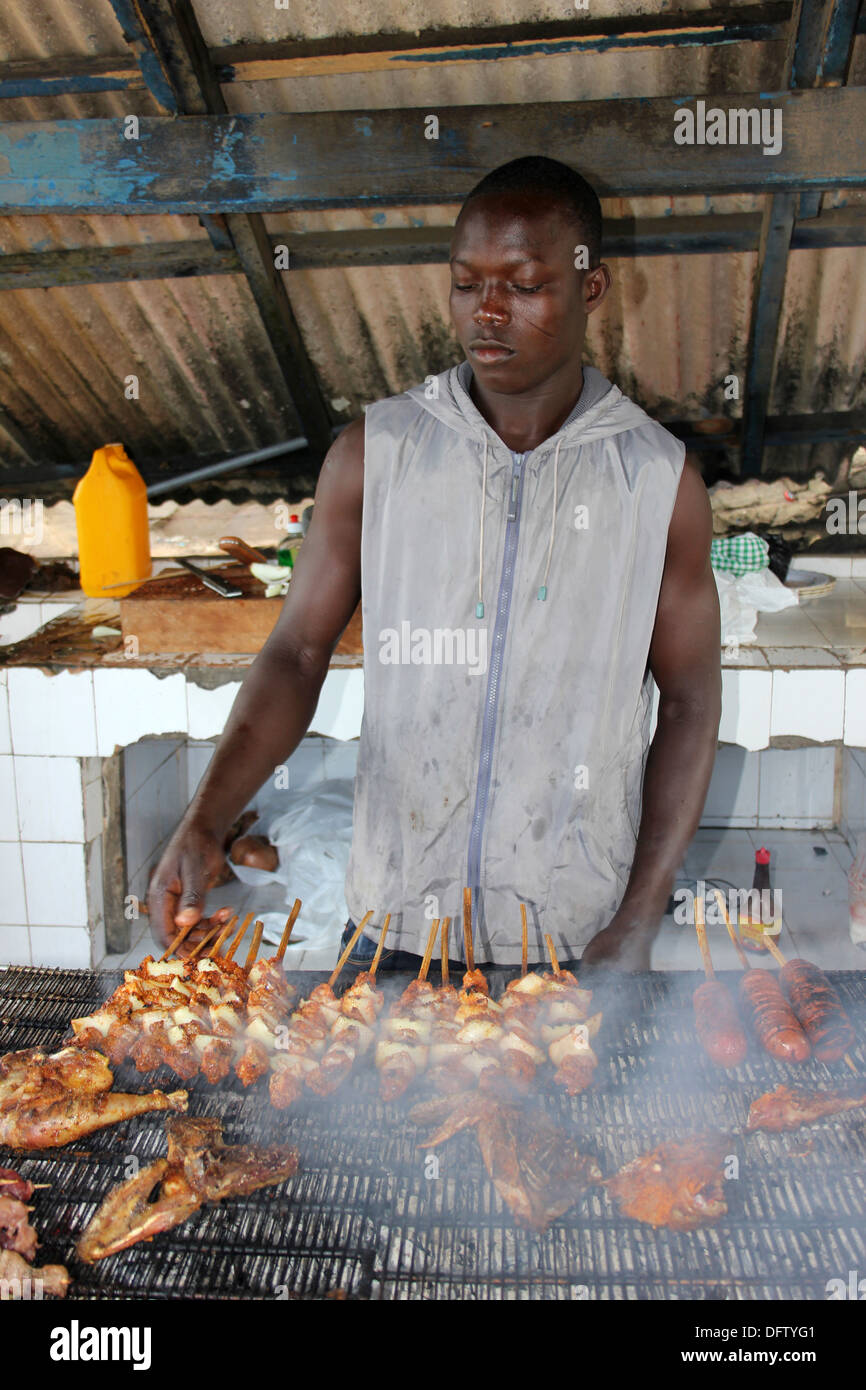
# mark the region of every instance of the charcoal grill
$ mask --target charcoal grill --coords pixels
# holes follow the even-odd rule
[[[740,1300],[825,1299],[827,1281],[866,1267],[866,1109],[782,1135],[741,1134],[750,1099],[783,1081],[826,1087],[851,1080],[846,1066],[812,1063],[795,1071],[753,1051],[733,1076],[719,1071],[696,1049],[690,1000],[698,975],[651,973],[607,999],[596,1088],[572,1100],[553,1087],[540,1093],[550,1116],[574,1129],[608,1174],[658,1143],[712,1127],[731,1133],[740,1177],[725,1184],[729,1213],[715,1225],[688,1234],[656,1229],[621,1217],[601,1189],[594,1189],[541,1236],[517,1229],[485,1173],[474,1135],[460,1135],[438,1151],[439,1176],[432,1172],[403,1104],[381,1104],[375,1075],[363,1074],[328,1104],[313,1098],[301,1108],[281,1114],[270,1109],[264,1084],[246,1091],[233,1077],[215,1089],[198,1079],[190,1084],[190,1112],[217,1115],[229,1141],[291,1142],[301,1150],[301,1172],[285,1186],[205,1209],[179,1228],[88,1268],[75,1259],[74,1243],[101,1200],[127,1174],[126,1161],[133,1154],[143,1164],[164,1153],[163,1116],[148,1117],[106,1130],[66,1149],[24,1155],[0,1148],[0,1161],[51,1187],[39,1193],[33,1218],[40,1235],[40,1263],[65,1262],[76,1280],[70,1293],[81,1298],[315,1298],[338,1294],[361,1299]],[[39,1045],[49,1051],[62,1043],[71,1017],[92,1011],[120,982],[119,974],[10,967],[0,971],[0,1043],[3,1051]],[[853,971],[832,976],[862,1040],[866,1037],[866,981]],[[116,1070],[117,1089],[172,1088],[179,1083],[167,1069],[144,1078],[128,1065]],[[861,1040],[850,1055],[866,1077],[866,1051]],[[307,993],[319,976],[290,977]],[[400,991],[407,978],[390,977],[387,988]]]

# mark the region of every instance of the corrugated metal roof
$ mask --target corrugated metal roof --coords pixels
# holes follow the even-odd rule
[[[300,431],[244,278],[225,276],[0,293],[0,460],[18,472],[26,452],[37,466],[83,461],[99,443],[120,437],[142,462],[226,454],[291,437]],[[778,85],[783,45],[765,42],[730,46],[637,50],[464,62],[224,85],[231,111],[359,109],[544,101],[762,90]],[[663,417],[739,413],[740,405],[722,400],[722,378],[731,371],[743,376],[755,255],[741,254],[613,260],[614,289],[590,326],[587,355],[622,388]],[[347,419],[366,402],[401,389],[460,358],[448,319],[446,266],[290,270],[284,281],[335,419]],[[839,410],[862,404],[866,369],[866,249],[791,253],[771,411]],[[285,10],[250,0],[197,0],[196,10],[205,39],[212,48],[280,39],[567,19],[562,3],[537,0],[442,0],[432,17],[427,0],[317,1]],[[21,0],[0,13],[0,51],[7,60],[129,54],[108,0]],[[0,219],[0,252],[167,242],[204,237],[195,217],[29,217]],[[270,233],[451,224],[456,205],[292,213],[266,217]],[[20,120],[160,113],[156,103],[143,90],[0,102],[0,118]],[[606,218],[760,211],[758,196],[605,199]],[[592,0],[592,19],[622,16],[619,0]],[[866,82],[866,37],[859,37],[852,81]],[[629,4],[631,14],[662,14],[671,7],[662,0]],[[142,381],[139,401],[124,400],[123,379],[134,371]],[[826,206],[863,203],[866,193],[828,195]],[[677,11],[705,11],[699,0],[677,0]],[[3,411],[13,428],[7,441],[2,428]]]

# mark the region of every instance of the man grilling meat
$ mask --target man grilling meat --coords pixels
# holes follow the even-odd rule
[[[598,197],[580,174],[554,159],[528,156],[498,167],[475,187],[461,207],[451,246],[451,315],[466,361],[401,394],[377,402],[340,434],[323,463],[312,520],[279,622],[244,682],[206,777],[158,867],[149,908],[167,940],[203,913],[206,891],[222,863],[224,832],[276,765],[286,760],[308,730],[335,645],[362,597],[365,688],[346,899],[354,922],[375,908],[352,959],[369,962],[385,912],[393,914],[382,965],[407,966],[423,953],[432,915],[460,917],[463,884],[473,888],[476,961],[514,965],[521,953],[521,902],[530,914],[530,960],[544,959],[544,933],[551,933],[561,958],[645,970],[677,868],[699,821],[715,755],[721,701],[719,609],[710,564],[711,514],[704,483],[677,440],[592,367],[581,364],[587,321],[611,288],[610,269],[600,261],[602,219]],[[649,743],[653,679],[659,690],[658,725]]]

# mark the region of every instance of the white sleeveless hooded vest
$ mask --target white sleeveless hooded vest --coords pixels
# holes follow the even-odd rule
[[[362,568],[365,701],[355,791],[353,841],[346,882],[346,899],[354,921],[375,910],[366,933],[375,939],[386,912],[392,913],[387,945],[422,955],[433,917],[452,916],[451,956],[462,955],[462,892],[467,883],[473,888],[476,960],[519,963],[522,901],[530,923],[530,961],[545,959],[543,933],[551,933],[560,956],[573,957],[612,918],[626,887],[638,831],[653,689],[647,665],[670,523],[685,454],[684,445],[590,367],[583,368],[597,401],[524,456],[512,453],[477,411],[455,368],[366,409]]]

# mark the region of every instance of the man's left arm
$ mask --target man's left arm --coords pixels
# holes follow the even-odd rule
[[[720,617],[717,590],[710,563],[712,516],[708,495],[698,469],[687,461],[684,467],[669,528],[666,557],[648,662],[660,694],[657,728],[648,753],[644,777],[641,819],[633,864],[624,897],[610,924],[595,936],[583,952],[582,962],[638,970],[650,968],[650,949],[666,907],[678,867],[700,821],[715,758],[721,709]]]

